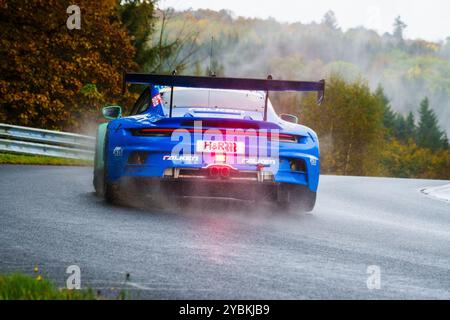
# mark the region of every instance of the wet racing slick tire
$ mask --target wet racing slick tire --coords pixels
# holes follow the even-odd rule
[[[104,194],[104,174],[103,170],[94,170],[94,174],[93,183],[96,195],[99,196],[103,196]]]
[[[278,205],[281,210],[291,212],[298,212],[311,213],[314,209],[317,197],[317,193],[309,190],[307,187],[294,185],[280,185],[278,192]]]
[[[104,186],[104,197],[107,202],[113,204],[117,204],[119,201],[119,185],[117,184],[109,183],[105,183]]]

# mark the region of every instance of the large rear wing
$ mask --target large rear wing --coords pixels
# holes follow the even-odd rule
[[[123,81],[123,89],[125,92],[126,84],[148,84],[164,86],[173,87],[205,88],[212,89],[224,89],[241,90],[262,91],[266,91],[266,101],[264,117],[266,120],[267,112],[267,100],[269,91],[317,92],[317,102],[319,105],[323,102],[325,93],[325,80],[321,80],[317,82],[301,81],[295,81],[273,80],[271,76],[266,79],[252,79],[236,78],[216,77],[194,76],[164,75],[136,73],[125,73]],[[172,100],[170,104],[170,117],[172,114]],[[171,101],[173,96],[171,94]]]

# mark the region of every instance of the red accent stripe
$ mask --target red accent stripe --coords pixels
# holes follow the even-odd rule
[[[138,132],[143,134],[148,133],[156,133],[154,134],[163,133],[171,133],[176,130],[186,130],[191,133],[204,133],[208,130],[214,130],[225,131],[227,130],[213,129],[205,129],[199,130],[201,129],[185,128],[145,128],[138,131]],[[273,136],[266,131],[264,135],[256,131],[248,131],[248,132],[240,130],[236,130],[233,134],[241,135],[256,136],[254,135],[263,136],[265,135],[269,137]],[[285,140],[293,142],[297,142],[297,137],[294,135],[280,133],[277,138],[280,140]]]

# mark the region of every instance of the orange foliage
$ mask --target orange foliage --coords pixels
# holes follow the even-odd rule
[[[100,107],[106,103],[123,103],[121,95],[121,70],[131,70],[135,68],[133,61],[135,51],[131,43],[127,32],[120,22],[115,10],[116,0],[99,0],[95,1],[79,0],[77,4],[81,10],[81,30],[69,30],[65,24],[69,15],[65,11],[72,2],[56,0],[32,0],[28,1],[8,1],[0,7],[0,28],[2,35],[0,42],[0,122],[4,122],[53,129],[77,129],[85,119],[95,117]],[[88,84],[94,84],[99,93],[95,98],[82,94],[81,89]]]

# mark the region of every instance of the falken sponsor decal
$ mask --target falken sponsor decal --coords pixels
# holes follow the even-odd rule
[[[242,160],[243,164],[252,165],[264,165],[268,166],[272,165],[276,165],[277,161],[275,159],[263,158],[262,159],[256,158],[247,158]]]
[[[199,156],[193,155],[167,155],[163,156],[163,158],[164,161],[177,161],[194,162],[199,162],[200,159]]]

